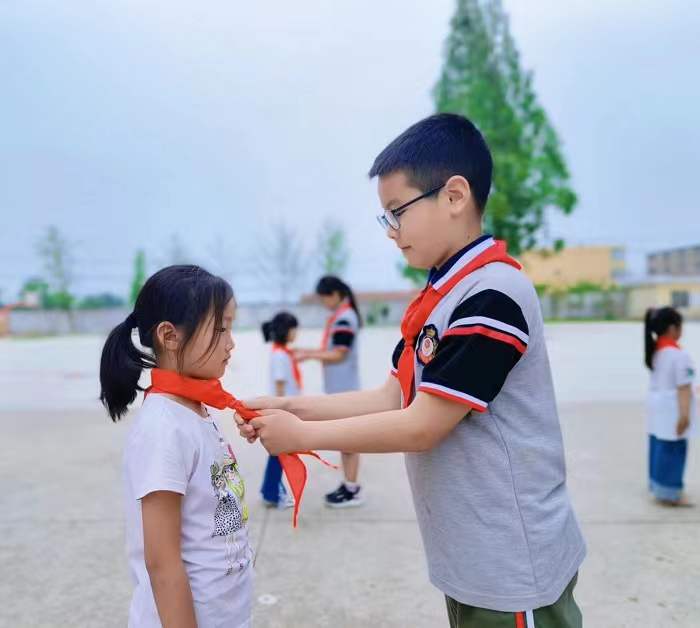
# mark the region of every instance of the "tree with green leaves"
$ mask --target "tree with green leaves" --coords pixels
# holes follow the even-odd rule
[[[347,268],[350,254],[347,244],[345,229],[339,224],[328,218],[322,225],[319,232],[318,241],[318,253],[319,257],[318,261],[321,271],[325,275],[331,275],[342,276]]]
[[[546,212],[552,210],[568,214],[572,212],[577,201],[557,135],[535,93],[532,72],[522,69],[518,52],[501,0],[457,0],[457,8],[451,22],[451,30],[445,45],[445,58],[441,76],[433,92],[438,112],[459,113],[471,119],[483,133],[492,151],[494,162],[494,179],[485,219],[486,230],[508,242],[510,250],[515,254],[533,247],[546,223]]]
[[[24,306],[31,307],[37,307],[46,308],[49,291],[48,283],[42,277],[32,277],[24,282],[20,291],[19,296],[20,301]]]
[[[146,269],[145,252],[142,250],[138,250],[134,259],[134,273],[130,289],[129,303],[133,306],[135,303],[139,293],[146,280]]]
[[[74,264],[69,241],[62,236],[56,226],[50,226],[38,244],[37,250],[42,260],[48,281],[49,290],[42,305],[49,309],[60,309],[70,311],[75,299],[71,292],[73,277],[73,270]]]

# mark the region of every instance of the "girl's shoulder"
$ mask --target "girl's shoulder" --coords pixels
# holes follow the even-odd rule
[[[354,309],[350,308],[342,313],[335,322],[335,326],[347,326],[353,328],[357,328],[359,325],[359,319],[357,314]]]
[[[291,357],[287,352],[282,349],[276,348],[271,351],[271,359],[276,362],[282,362],[284,363],[293,361]]]
[[[653,364],[654,370],[673,369],[681,366],[686,367],[691,367],[693,362],[689,353],[684,349],[680,347],[667,347],[656,352],[653,359]]]
[[[166,431],[187,432],[197,428],[198,422],[205,420],[190,409],[161,394],[151,394],[146,396],[142,405],[137,411],[131,432],[138,433],[148,433]]]

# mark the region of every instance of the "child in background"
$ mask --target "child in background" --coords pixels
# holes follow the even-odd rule
[[[648,309],[645,318],[645,363],[651,372],[648,406],[649,455],[649,486],[653,495],[660,503],[673,506],[690,506],[683,494],[683,478],[687,453],[688,437],[695,433],[695,401],[693,389],[694,367],[690,356],[678,344],[682,331],[682,315],[671,306],[658,309]]]
[[[195,628],[250,627],[253,552],[249,544],[244,485],[232,447],[227,446],[204,404],[185,394],[185,387],[219,385],[235,345],[230,334],[236,308],[231,287],[226,281],[196,266],[181,265],[164,268],[148,279],[138,295],[133,312],[111,332],[103,348],[100,370],[101,399],[113,420],[119,420],[136,398],[143,369],[152,369],[153,386],[132,421],[125,445],[124,462],[127,550],[131,574],[135,584],[128,620],[129,628],[156,628],[162,625]],[[132,332],[136,328],[145,352],[133,345]],[[181,395],[164,391],[177,388],[172,382],[182,386]]]
[[[272,320],[264,323],[262,329],[265,342],[273,342],[270,365],[271,394],[278,396],[295,396],[300,394],[303,388],[302,375],[297,360],[288,345],[294,342],[297,334],[298,322],[295,316],[287,312],[280,312],[274,316]],[[266,506],[283,509],[293,507],[294,501],[285,488],[282,479],[282,470],[278,456],[269,456],[261,489],[262,498]]]
[[[362,320],[353,291],[344,281],[334,276],[324,276],[318,281],[316,292],[324,306],[332,312],[325,327],[320,350],[299,350],[295,353],[299,361],[313,359],[321,361],[323,370],[324,393],[328,394],[359,390],[358,340],[357,335],[362,324]],[[325,505],[332,508],[342,508],[358,506],[364,502],[364,496],[358,483],[359,462],[360,456],[356,453],[342,452],[341,456],[344,476],[344,480],[337,489],[325,496]]]

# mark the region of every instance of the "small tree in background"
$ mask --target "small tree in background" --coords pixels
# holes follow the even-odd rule
[[[45,295],[43,306],[49,309],[58,309],[70,311],[75,299],[71,292],[73,277],[73,270],[74,264],[69,242],[64,238],[55,226],[50,226],[38,244],[37,249],[43,263],[49,289]]]
[[[131,283],[129,301],[130,305],[134,305],[138,296],[138,295],[146,280],[146,265],[145,252],[142,250],[137,250],[134,260],[134,265],[133,278]]]
[[[348,265],[350,254],[347,244],[346,234],[344,228],[330,219],[327,219],[320,228],[318,239],[318,263],[321,270],[322,274],[341,276],[345,273]]]
[[[277,222],[268,231],[267,238],[262,240],[263,244],[258,253],[256,266],[260,284],[264,286],[269,286],[280,303],[288,303],[304,279],[308,268],[308,259],[302,242],[295,230],[284,222]]]
[[[173,233],[167,245],[163,261],[162,266],[189,264],[193,263],[192,258],[183,241],[179,234]]]

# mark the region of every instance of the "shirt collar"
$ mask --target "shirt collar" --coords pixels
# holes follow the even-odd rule
[[[439,268],[432,268],[429,273],[428,281],[433,287],[438,288],[456,272],[470,262],[480,254],[495,244],[494,237],[488,234],[484,234],[467,245],[451,257]]]

